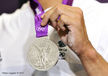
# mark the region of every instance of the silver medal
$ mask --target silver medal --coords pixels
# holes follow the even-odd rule
[[[29,50],[27,54],[27,58],[30,65],[34,68],[40,71],[46,71],[53,67],[55,65],[56,65],[57,62],[59,57],[59,52],[58,47],[54,44],[56,43],[54,43],[50,40],[47,38],[43,38],[45,37],[41,38],[35,38],[33,41],[32,45],[31,45]]]

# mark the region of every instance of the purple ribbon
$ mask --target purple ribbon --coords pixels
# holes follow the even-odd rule
[[[41,13],[39,14],[38,15],[35,10],[35,14],[36,12],[35,17],[35,24],[36,36],[37,38],[47,36],[48,34],[48,24],[44,27],[41,26],[41,20],[42,22],[41,15],[44,14],[44,11],[41,5],[38,1],[39,0],[34,0],[34,2],[38,5],[38,9],[39,9]],[[63,2],[62,3],[66,5],[70,5],[71,7],[73,0],[63,0]]]
[[[72,6],[73,0],[63,0],[63,2],[61,3]]]

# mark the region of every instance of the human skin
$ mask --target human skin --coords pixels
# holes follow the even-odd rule
[[[71,49],[77,54],[81,61],[84,67],[88,74],[88,76],[108,76],[108,64],[102,57],[102,56],[97,53],[95,49],[90,42],[90,41],[87,34],[85,24],[83,13],[83,12],[80,8],[76,7],[66,6],[68,5],[63,5],[60,3],[56,3],[56,1],[53,7],[52,5],[52,9],[51,9],[45,13],[42,17],[43,20],[42,21],[41,25],[44,26],[50,21],[50,23],[57,31],[62,41],[70,47],[70,49]],[[49,2],[49,0],[47,0],[45,1]],[[42,5],[43,7],[47,5]],[[60,18],[58,21],[58,17],[60,17]],[[41,4],[41,0],[39,0],[40,2]]]
[[[60,5],[62,2],[62,0],[38,0],[42,6],[44,10],[50,7],[52,7],[59,3]]]

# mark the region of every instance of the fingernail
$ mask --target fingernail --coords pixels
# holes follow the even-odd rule
[[[44,13],[41,17],[42,19],[44,17]]]

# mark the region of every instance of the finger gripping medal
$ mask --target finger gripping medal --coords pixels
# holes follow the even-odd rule
[[[59,51],[57,45],[49,39],[47,39],[49,38],[44,36],[48,36],[48,24],[44,27],[41,26],[41,20],[42,22],[41,15],[45,14],[44,13],[44,11],[42,7],[38,1],[39,0],[34,0],[35,3],[38,4],[38,7],[37,7],[39,11],[39,13],[35,15],[35,24],[36,38],[34,39],[33,40],[31,45],[27,54],[27,59],[30,65],[35,69],[41,71],[46,71],[53,67],[55,65],[56,65],[57,62],[59,57]],[[71,5],[72,4],[72,0],[63,0],[63,4]]]

